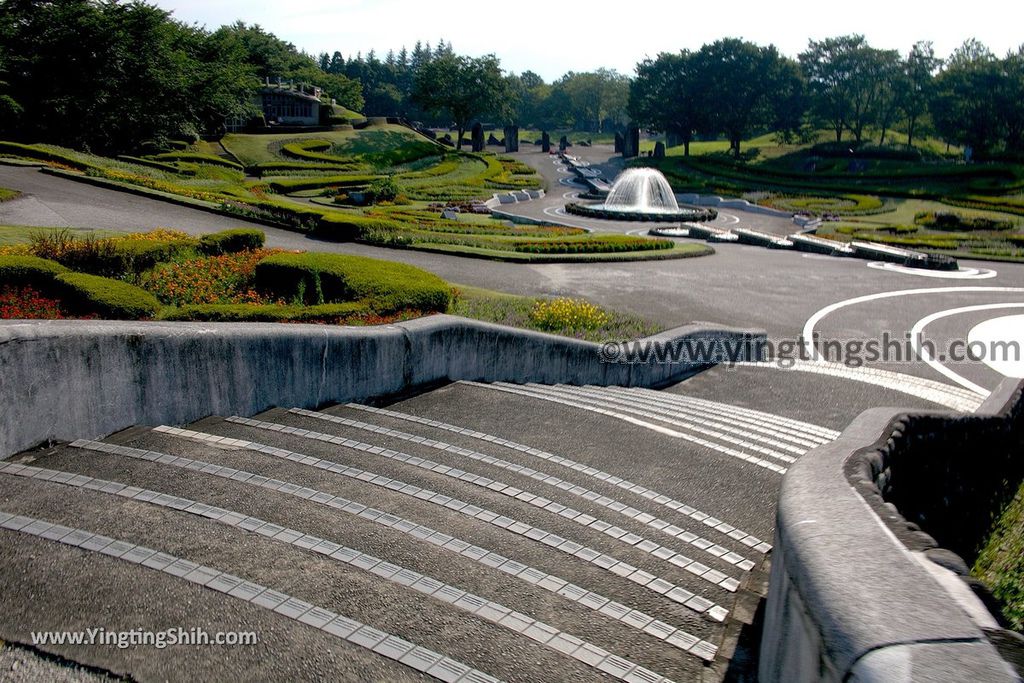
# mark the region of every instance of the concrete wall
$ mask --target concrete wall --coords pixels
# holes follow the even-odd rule
[[[315,407],[325,402],[359,400],[456,380],[655,386],[683,378],[697,368],[682,363],[633,365],[601,363],[598,344],[441,315],[388,326],[363,328],[312,325],[54,321],[3,321],[0,329],[0,459],[45,441],[99,437],[136,424],[183,424],[211,414],[253,414],[273,406]],[[692,324],[647,339],[668,343],[691,337],[763,340],[763,333]]]
[[[862,413],[834,442],[810,451],[790,467],[781,487],[772,571],[761,650],[759,677],[762,683],[796,683],[804,681],[1011,681],[1019,680],[983,634],[987,613],[959,577],[901,543],[853,486],[844,471],[852,457],[885,448],[896,431],[906,424],[906,412],[891,408],[875,408]],[[1000,421],[1008,410],[1008,403],[1019,391],[1016,380],[1006,380],[971,420],[982,416]]]

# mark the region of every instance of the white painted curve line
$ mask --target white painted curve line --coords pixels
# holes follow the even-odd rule
[[[1011,315],[987,319],[976,325],[968,332],[968,345],[982,343],[989,352],[983,362],[1002,376],[1020,379],[1024,377],[1024,356],[1019,352],[1024,345],[1024,315]],[[995,352],[999,345],[1006,349],[1000,358]],[[1017,357],[1011,357],[1011,351],[1014,347],[1018,350],[1012,355]]]
[[[773,428],[791,433],[799,438],[826,443],[838,437],[841,432],[829,428],[783,416],[743,407],[668,391],[661,391],[638,387],[606,387],[606,388],[632,395],[653,396],[660,401],[680,404],[685,406],[694,405],[727,415],[732,419],[744,420],[756,425],[767,421],[773,423]]]
[[[131,487],[121,482],[91,478],[77,473],[39,468],[38,472],[8,471],[4,463],[0,463],[0,472],[116,495],[130,488],[139,491],[130,497],[147,504],[197,515],[250,534],[256,534],[293,547],[322,554],[327,558],[374,575],[404,588],[409,588],[522,636],[533,630],[544,637],[542,645],[562,654],[572,656],[588,666],[600,669],[600,664],[615,655],[601,648],[522,613],[429,576],[331,541],[232,510],[210,506],[191,499],[175,497],[159,491]],[[624,658],[619,658],[623,664],[618,669],[628,668],[627,673],[617,677],[624,680],[626,675],[657,675]],[[673,627],[661,621],[659,629],[673,631]],[[565,652],[569,646],[575,646],[571,651]]]
[[[743,441],[733,442],[743,446],[744,442],[754,442],[766,444],[772,449],[787,451],[793,457],[803,455],[809,448],[805,445],[782,441],[771,435],[748,430],[721,420],[718,416],[708,416],[697,412],[698,417],[694,417],[685,410],[642,398],[631,398],[591,386],[580,387],[568,385],[532,385],[528,386],[543,386],[569,396],[587,397],[595,400],[633,408],[643,414],[687,428],[689,424],[709,427],[710,431],[698,432],[708,434],[716,431],[734,435]]]
[[[229,417],[227,421],[255,428],[282,433],[341,446],[392,460],[461,481],[520,501],[551,514],[562,517],[582,526],[604,534],[613,540],[684,569],[690,565],[704,566],[691,558],[593,516],[583,514],[578,511],[504,482],[443,465],[405,453],[310,430],[301,430],[285,425],[238,417]],[[754,563],[720,546],[709,543],[700,549],[737,567],[742,562],[744,571],[752,568]],[[702,579],[733,592],[738,589],[740,581],[712,568],[697,575]],[[581,497],[604,507],[616,502],[578,486]],[[668,535],[695,542],[697,536],[675,526]],[[480,453],[480,461],[498,466],[498,459]],[[505,463],[511,471],[519,470],[523,473],[534,470],[509,463]],[[431,440],[413,436],[427,446]],[[445,451],[451,452],[454,447],[446,444]],[[523,534],[533,538],[529,531]]]
[[[110,557],[155,570],[218,592],[276,613],[286,618],[305,624],[378,654],[442,681],[461,681],[498,682],[496,678],[438,653],[334,612],[234,575],[147,547],[43,520],[0,511],[0,527]]]
[[[724,621],[729,611],[702,596],[697,596],[668,581],[618,559],[539,528],[449,496],[375,473],[256,442],[165,426],[157,426],[154,431],[202,442],[249,450],[309,466],[390,490],[473,518],[577,558],[674,601],[698,613],[707,615],[717,621]],[[720,578],[719,586],[726,588],[729,577],[703,564],[684,558],[690,562],[680,567],[698,578],[714,583],[713,579]],[[558,514],[572,521],[584,514],[566,507]],[[280,433],[296,435],[306,430],[284,427]],[[337,445],[343,445],[347,440],[335,436]]]
[[[524,476],[623,515],[636,522],[655,529],[735,566],[744,571],[752,570],[754,563],[735,552],[686,531],[616,500],[554,476],[549,473],[532,469],[479,452],[438,441],[376,425],[372,425],[342,417],[293,407],[289,412],[293,414],[376,433],[380,435],[417,443],[423,446],[468,458]],[[648,540],[630,541],[631,545],[662,560],[669,561],[677,552]],[[540,504],[545,499],[533,499],[530,503],[545,510]],[[232,417],[227,420],[248,424],[243,418]],[[557,506],[548,512],[558,513]],[[738,589],[739,582],[731,584]],[[604,526],[605,533],[611,529]]]
[[[772,547],[755,536],[672,498],[643,486],[575,461],[519,443],[467,428],[392,410],[352,403],[347,403],[346,408],[380,415],[462,435],[474,439],[512,449],[573,470],[586,476],[594,478],[642,497],[656,504],[695,520],[740,542],[744,545],[763,553],[768,552]],[[470,386],[479,386],[475,383],[459,381]]]
[[[649,422],[621,413],[594,406],[585,405],[575,401],[571,401],[551,396],[540,395],[534,392],[493,384],[482,384],[478,385],[494,390],[519,395],[538,400],[543,400],[607,416],[616,419],[675,438],[681,439],[736,458],[780,474],[785,474],[786,468],[769,461],[729,447]]]
[[[506,574],[610,617],[634,628],[641,622],[656,627],[657,633],[644,627],[644,631],[676,647],[711,660],[717,647],[680,629],[667,632],[658,625],[664,623],[639,611],[578,586],[556,576],[512,560],[497,553],[404,518],[325,492],[202,461],[151,451],[80,439],[69,446],[152,462],[159,465],[186,469],[295,497],[384,526],[420,541],[426,541],[442,550],[454,553],[486,567],[499,570]],[[181,498],[167,496],[171,507],[182,507]],[[138,487],[129,487],[116,495],[137,495]],[[198,514],[209,516],[219,508],[205,506]],[[678,587],[678,598],[688,592]],[[91,477],[74,477],[91,481]],[[24,467],[13,463],[11,467]],[[332,543],[335,549],[342,546]],[[91,488],[86,482],[83,488]]]
[[[999,310],[1015,308],[1024,308],[1024,303],[993,303],[955,308],[937,312],[924,317],[916,323],[911,330],[911,340],[914,350],[921,359],[936,371],[963,387],[982,396],[987,396],[990,392],[983,387],[965,378],[941,363],[931,355],[930,351],[921,346],[924,328],[931,323],[937,320],[961,314],[989,310]]]
[[[813,341],[814,328],[822,319],[838,310],[853,305],[884,299],[909,296],[962,292],[986,293],[1009,292],[1019,293],[1024,292],[1024,288],[1013,287],[951,286],[952,287],[923,288],[889,291],[855,297],[837,302],[824,307],[815,313],[806,321],[802,332],[803,336],[803,342],[807,358],[814,362],[823,360],[814,345]]]
[[[973,412],[982,404],[983,398],[973,393],[970,398],[960,395],[962,389],[931,380],[911,381],[907,380],[909,375],[873,368],[852,368],[836,363],[796,361],[791,367],[782,367],[775,363],[760,363],[746,362],[734,364],[741,367],[789,372],[804,372],[836,377],[887,388],[918,397],[949,408],[963,412]]]
[[[780,424],[768,414],[761,421],[720,410],[707,408],[699,404],[690,404],[664,398],[660,393],[646,394],[614,387],[588,385],[584,388],[619,397],[656,411],[668,411],[671,416],[695,416],[712,424],[722,424],[739,428],[773,439],[790,443],[805,451],[832,440],[826,438],[797,431]]]
[[[789,464],[794,463],[797,458],[730,435],[719,430],[706,428],[650,411],[634,407],[626,401],[616,401],[609,407],[616,410],[656,420],[690,432],[704,435],[735,446],[762,454]],[[545,385],[527,384],[521,386],[541,398],[556,397],[578,403],[578,407],[591,406],[602,407],[613,402],[600,395],[591,397],[581,392],[562,389],[565,385]],[[520,385],[512,385],[500,382],[495,382],[499,386],[518,388]]]
[[[943,271],[914,268],[893,263],[876,261],[866,263],[867,267],[879,270],[923,277],[939,279],[966,280],[977,280],[994,278],[998,275],[997,271],[989,269],[968,268],[955,271]]]

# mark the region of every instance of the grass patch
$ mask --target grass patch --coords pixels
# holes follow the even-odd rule
[[[990,588],[1002,607],[1003,615],[1014,630],[1024,631],[1024,484],[1020,485],[1015,496],[996,521],[989,536],[984,543],[972,570],[972,574],[981,580]]]
[[[8,201],[15,199],[21,195],[21,192],[16,190],[0,187],[0,203]]]
[[[561,301],[513,295],[469,286],[455,285],[453,289],[453,300],[448,312],[456,315],[508,326],[547,332],[598,342],[613,340],[628,340],[650,335],[660,331],[658,327],[636,316],[603,309],[581,300]]]

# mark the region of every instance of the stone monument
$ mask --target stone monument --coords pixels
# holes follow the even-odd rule
[[[664,142],[658,141],[655,146],[653,154],[653,158],[661,159],[665,158],[666,152],[666,148]]]
[[[563,135],[560,139],[559,144],[559,151],[564,152],[570,145],[567,137]]]
[[[551,149],[550,135],[546,131],[542,133],[542,138],[541,142],[542,148],[542,152],[549,153]]]
[[[485,143],[482,124],[478,122],[472,126],[471,136],[472,152],[480,152],[484,150],[485,146]]]
[[[504,128],[504,136],[505,152],[508,153],[519,152],[519,127],[516,125],[509,125]]]
[[[635,126],[630,126],[627,131],[624,137],[624,141],[622,153],[625,158],[637,157],[639,154],[639,127]]]
[[[616,132],[614,136],[614,153],[623,153],[624,139],[621,133]]]

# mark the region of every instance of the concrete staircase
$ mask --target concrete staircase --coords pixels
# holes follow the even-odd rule
[[[254,631],[258,645],[119,649],[111,646],[51,645],[41,648],[70,660],[142,680],[263,679],[419,680],[422,674],[445,681],[532,680],[699,680],[720,677],[735,644],[735,623],[749,621],[769,544],[772,512],[735,485],[763,487],[765,500],[774,500],[779,476],[753,461],[782,464],[832,437],[829,430],[740,408],[722,416],[710,402],[652,391],[458,383],[385,409],[351,405],[315,411],[276,409],[251,417],[210,417],[186,427],[155,426],[25,453],[0,464],[0,569],[5,577],[0,638],[28,644],[33,631],[200,628],[208,632]],[[728,482],[731,494],[704,485],[711,475]]]

